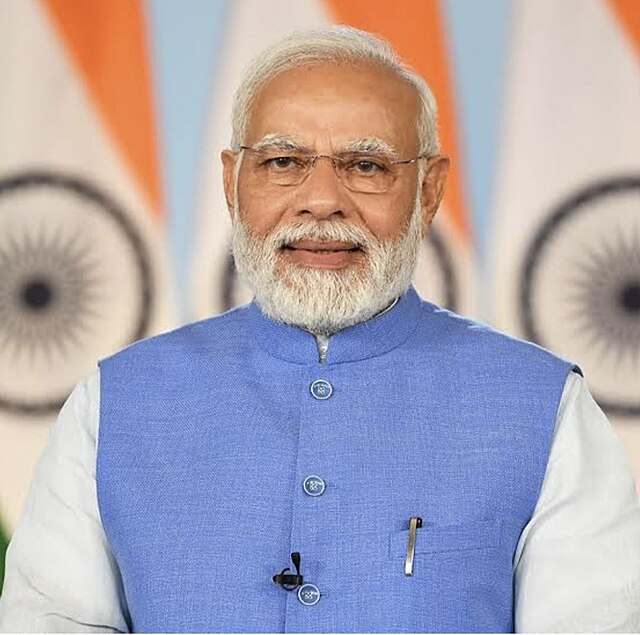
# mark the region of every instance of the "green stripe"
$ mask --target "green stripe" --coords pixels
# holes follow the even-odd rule
[[[5,555],[6,549],[8,545],[8,538],[0,525],[0,596],[2,591],[4,577],[5,565]]]

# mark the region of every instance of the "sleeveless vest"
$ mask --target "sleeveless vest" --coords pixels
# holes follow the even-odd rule
[[[541,488],[554,431],[556,413],[570,365],[537,346],[511,338],[421,300],[411,287],[392,310],[333,335],[325,363],[319,361],[315,338],[303,330],[267,319],[255,303],[135,344],[101,362],[101,405],[96,477],[101,520],[122,576],[132,630],[158,632],[506,632],[513,631],[513,556],[521,532],[531,517]],[[312,583],[320,594],[288,591],[271,579],[291,563],[291,552],[300,552],[303,584]],[[421,517],[423,526],[416,528],[412,575],[404,575],[411,517]]]

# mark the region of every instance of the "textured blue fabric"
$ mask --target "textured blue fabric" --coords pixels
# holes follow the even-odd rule
[[[326,363],[319,363],[315,338],[305,331],[268,320],[254,303],[133,345],[101,363],[101,408],[97,471],[99,508],[106,533],[121,572],[134,631],[219,632],[495,632],[513,630],[512,558],[522,529],[531,517],[542,484],[563,385],[572,366],[540,348],[506,336],[425,302],[411,288],[391,311],[332,336]],[[303,580],[319,587],[321,600],[310,607],[272,581],[272,576],[291,564],[290,553],[300,551]],[[404,576],[404,564],[410,516],[420,516],[425,524],[417,532],[414,576]],[[327,487],[321,496],[307,496],[302,485],[309,474],[321,477]],[[318,379],[329,381],[334,390],[329,399],[315,399],[309,387]]]

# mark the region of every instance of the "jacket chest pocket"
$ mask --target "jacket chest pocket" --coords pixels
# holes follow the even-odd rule
[[[450,553],[453,557],[457,552],[462,556],[466,556],[465,552],[494,548],[500,545],[503,530],[502,521],[495,520],[481,520],[461,524],[441,525],[426,523],[415,531],[415,541],[414,558],[422,554]],[[389,537],[389,558],[394,560],[406,558],[410,536],[409,528],[391,533]]]
[[[412,571],[410,576],[405,572],[409,535],[408,529],[390,533],[387,565],[387,587],[394,606],[399,608],[406,621],[406,629],[415,632],[498,632],[511,630],[512,602],[512,580],[508,530],[503,520],[476,520],[459,524],[441,525],[425,522],[422,527],[416,529]]]
[[[346,534],[328,543],[320,562],[330,564],[309,571],[309,577],[321,587],[335,612],[343,620],[335,630],[343,632],[475,632],[485,624],[487,633],[509,630],[511,617],[511,569],[508,542],[508,527],[503,519],[473,521],[455,525],[442,525],[425,522],[416,532],[413,575],[405,576],[405,565],[410,529],[392,531]],[[368,607],[355,612],[354,607]]]

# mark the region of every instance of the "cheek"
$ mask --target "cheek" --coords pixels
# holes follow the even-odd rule
[[[238,205],[241,216],[245,224],[252,233],[259,235],[263,235],[270,232],[279,222],[286,210],[286,206],[280,201],[274,200],[273,196],[260,195],[260,191],[245,189],[240,181],[238,191]]]
[[[387,205],[375,208],[370,208],[362,214],[364,222],[369,230],[377,239],[382,241],[396,238],[405,231],[410,219],[414,206],[414,200],[402,200],[400,201],[391,202]]]

